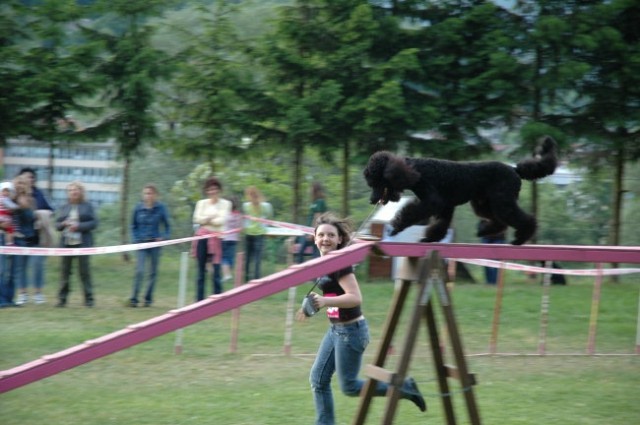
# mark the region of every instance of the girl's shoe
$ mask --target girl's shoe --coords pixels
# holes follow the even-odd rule
[[[417,386],[416,381],[412,378],[408,378],[406,381],[408,399],[414,403],[418,407],[421,412],[426,412],[427,408],[425,401],[422,395]]]

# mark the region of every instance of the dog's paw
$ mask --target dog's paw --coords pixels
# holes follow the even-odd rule
[[[431,237],[422,237],[419,241],[422,243],[430,243],[437,242],[441,239],[435,239]]]

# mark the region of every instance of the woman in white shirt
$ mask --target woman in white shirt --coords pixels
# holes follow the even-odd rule
[[[227,217],[231,210],[231,202],[220,197],[222,190],[222,184],[216,177],[210,177],[204,183],[203,190],[207,198],[197,201],[193,216],[193,223],[199,226],[196,232],[196,236],[212,234],[218,235],[198,240],[194,247],[198,266],[196,296],[196,301],[204,300],[206,268],[207,263],[211,261],[213,268],[212,278],[213,288],[213,294],[222,293],[221,259],[222,255],[221,240],[219,233],[223,231]]]

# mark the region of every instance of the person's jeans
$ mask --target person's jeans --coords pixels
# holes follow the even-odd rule
[[[157,272],[161,250],[160,246],[151,248],[138,250],[137,255],[137,262],[133,289],[131,299],[130,299],[132,303],[138,303],[138,296],[144,280],[145,270],[145,265],[149,259],[149,268],[148,283],[145,294],[145,303],[150,305],[153,301],[153,294],[156,282]]]
[[[264,242],[264,235],[245,235],[245,242],[246,258],[245,263],[245,280],[248,281],[252,279],[259,279],[261,276],[261,261]],[[252,268],[253,263],[253,277],[249,273]]]
[[[224,240],[220,243],[222,243],[222,264],[230,267],[231,269],[235,263],[235,259],[237,244],[238,242],[235,240]]]
[[[33,287],[37,290],[39,293],[44,286],[46,259],[48,258],[45,256],[30,256],[28,262],[28,266],[31,270],[33,279]]]
[[[15,293],[15,287],[10,274],[10,263],[11,261],[10,256],[4,254],[0,254],[0,307],[9,306],[13,305]],[[0,233],[0,245],[4,245],[4,233]]]
[[[206,239],[202,239],[198,241],[196,252],[197,264],[196,300],[199,301],[204,299],[206,270],[207,263],[211,263],[211,257],[207,252],[208,243]],[[213,293],[216,294],[222,293],[222,287],[221,264],[213,264],[213,273],[212,277],[213,287]]]
[[[28,282],[27,279],[27,265],[29,258],[28,256],[18,255],[14,255],[11,262],[10,269],[11,279],[13,283],[14,288],[18,288],[24,291],[27,287]],[[15,237],[14,240],[15,246],[22,247],[26,247],[27,244],[24,238]]]
[[[484,267],[485,276],[485,280],[487,284],[495,285],[497,282],[498,273],[498,269],[493,267]],[[487,244],[504,244],[506,240],[505,239],[489,237],[483,237],[480,242]]]
[[[485,279],[487,284],[495,285],[497,283],[498,269],[493,267],[486,267],[484,268],[485,274]]]

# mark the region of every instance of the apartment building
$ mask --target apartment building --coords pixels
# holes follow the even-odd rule
[[[97,207],[107,204],[112,204],[118,201],[122,179],[122,163],[116,160],[117,149],[114,141],[110,141],[98,143],[60,143],[53,149],[52,188],[49,187],[50,166],[49,159],[51,153],[48,144],[25,137],[9,139],[3,153],[2,163],[4,172],[1,180],[9,180],[16,176],[20,169],[24,167],[30,167],[36,170],[38,177],[38,187],[46,193],[55,206],[64,204],[67,200],[66,193],[66,185],[73,181],[79,181],[84,184],[87,192],[87,199]]]

